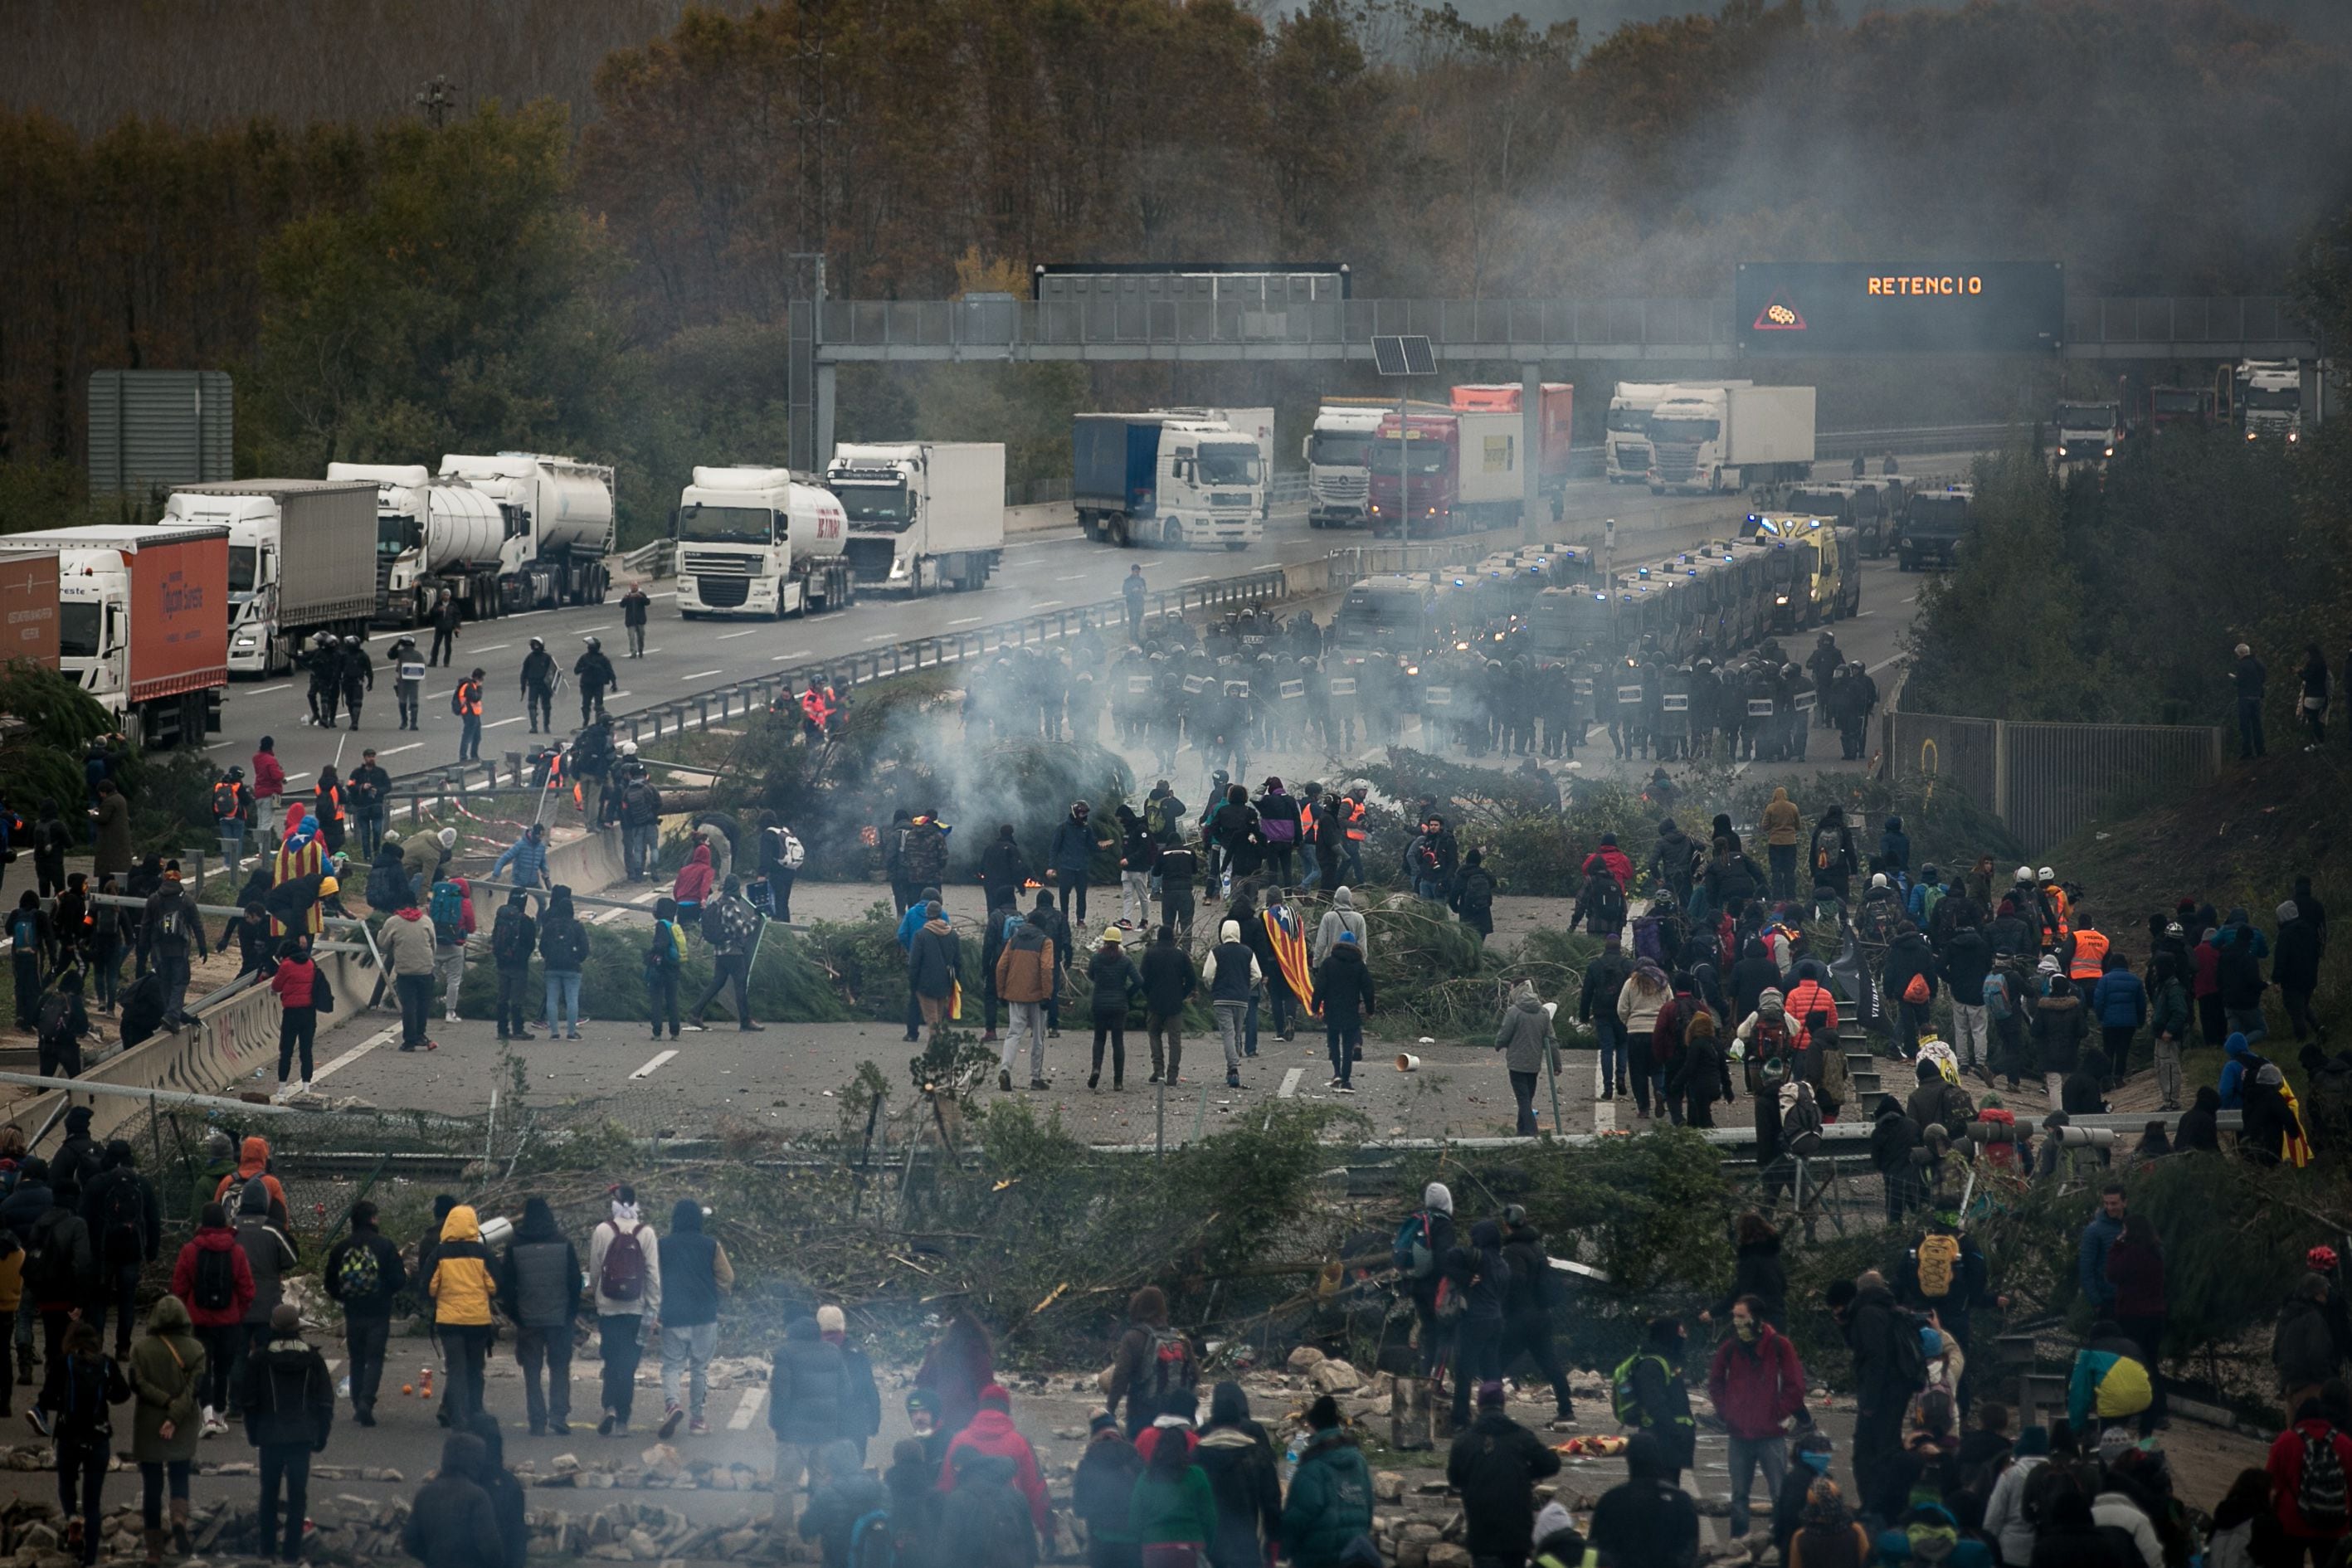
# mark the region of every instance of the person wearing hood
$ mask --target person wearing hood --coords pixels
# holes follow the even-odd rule
[[[955,1489],[960,1462],[966,1454],[1011,1463],[1013,1486],[1027,1501],[1032,1527],[1042,1535],[1050,1526],[1050,1499],[1033,1447],[1013,1424],[1010,1413],[1010,1393],[1000,1384],[992,1384],[981,1390],[979,1408],[969,1425],[950,1440],[937,1488],[943,1492]]]
[[[2031,1426],[2020,1429],[2011,1464],[1996,1479],[1985,1507],[1983,1531],[1999,1548],[2000,1561],[2006,1563],[2029,1563],[2033,1555],[2035,1525],[2027,1513],[2026,1500],[2034,1475],[2049,1461],[2050,1434],[2045,1427]]]
[[[1159,927],[1139,967],[1152,1068],[1150,1082],[1179,1082],[1184,1008],[1187,1000],[1201,987],[1192,958],[1180,944],[1175,928],[1164,923]]]
[[[440,1229],[440,1240],[425,1283],[433,1305],[435,1327],[448,1362],[449,1409],[453,1429],[460,1429],[483,1409],[485,1363],[493,1331],[492,1308],[496,1288],[491,1258],[481,1240],[477,1213],[470,1205],[454,1205]]]
[[[1521,1352],[1527,1353],[1555,1396],[1557,1425],[1573,1425],[1575,1418],[1571,1394],[1554,1335],[1552,1315],[1558,1291],[1545,1239],[1520,1205],[1513,1204],[1504,1210],[1505,1238],[1500,1253],[1510,1272],[1504,1300],[1504,1334],[1497,1365],[1507,1373]]]
[[[1374,1498],[1370,1473],[1360,1448],[1349,1434],[1335,1398],[1327,1394],[1318,1396],[1306,1412],[1310,1437],[1300,1454],[1279,1523],[1281,1548],[1297,1568],[1340,1568],[1354,1540],[1372,1531]]]
[[[1883,1094],[1874,1108],[1870,1145],[1870,1160],[1882,1177],[1887,1219],[1891,1226],[1900,1226],[1905,1214],[1925,1201],[1912,1155],[1922,1142],[1920,1129],[1892,1094]]]
[[[2238,1144],[2240,1156],[2260,1165],[2273,1165],[2284,1161],[2300,1169],[2310,1158],[2307,1142],[2282,1069],[2274,1064],[2266,1063],[2255,1072],[2251,1086],[2246,1089],[2244,1111]]]
[[[1682,1121],[1694,1128],[1713,1128],[1712,1104],[1719,1100],[1728,1102],[1733,1095],[1728,1062],[1719,1037],[1716,1015],[1703,1008],[1690,1017],[1682,1049],[1677,1058],[1666,1089],[1670,1102],[1683,1108]]]
[[[1365,916],[1358,907],[1351,887],[1340,886],[1334,889],[1331,908],[1320,917],[1310,952],[1311,962],[1318,967],[1338,943],[1342,933],[1352,933],[1360,955],[1369,955],[1369,928]]]
[[[1699,1521],[1694,1500],[1679,1486],[1679,1470],[1656,1434],[1638,1431],[1625,1447],[1628,1480],[1606,1491],[1595,1504],[1587,1538],[1589,1552],[1601,1552],[1603,1561],[1639,1566],[1696,1563],[1698,1560]]]
[[[1801,813],[1784,787],[1776,787],[1761,815],[1760,825],[1766,840],[1770,878],[1770,895],[1775,900],[1787,901],[1796,898],[1795,880]]]
[[[900,1438],[893,1448],[891,1464],[881,1479],[886,1491],[889,1541],[894,1568],[950,1568],[951,1555],[943,1544],[942,1503],[933,1485],[939,1466],[939,1456],[927,1453],[925,1439]],[[1117,1494],[1122,1510],[1131,1488],[1131,1479]],[[1127,1561],[1119,1568],[1137,1568],[1133,1561]],[[1090,1551],[1094,1531],[1089,1529]]]
[[[584,926],[575,913],[572,890],[566,884],[553,886],[546,907],[538,922],[538,943],[545,982],[544,1025],[551,1041],[561,1026],[569,1040],[579,1040],[579,1002],[582,975],[591,950]]]
[[[1598,1042],[1601,1081],[1599,1099],[1612,1100],[1630,1072],[1630,1056],[1626,1052],[1627,1031],[1617,1011],[1617,1002],[1633,972],[1633,962],[1623,950],[1621,936],[1603,935],[1600,952],[1589,963],[1584,972],[1578,1009],[1578,1021],[1591,1024]]]
[[[2050,990],[2035,999],[2031,1030],[2035,1058],[2042,1071],[2049,1104],[2055,1109],[2063,1104],[2064,1081],[2081,1066],[2083,1043],[2089,1030],[2089,1014],[2066,975],[2053,973],[2046,975]]]
[[[659,1321],[664,1308],[658,1238],[652,1227],[640,1220],[634,1187],[617,1183],[609,1191],[609,1215],[592,1231],[589,1264],[599,1336],[603,1414],[598,1428],[600,1436],[625,1433],[632,1412],[635,1374],[650,1324]]]
[[[962,979],[962,953],[961,941],[937,900],[923,905],[923,922],[915,933],[908,950],[908,983],[924,1023],[934,1039],[949,1022]],[[1042,1078],[1033,1078],[1031,1089],[1041,1089],[1048,1087]]]
[[[1056,886],[1061,915],[1083,927],[1087,918],[1087,896],[1093,854],[1111,839],[1090,823],[1091,807],[1084,800],[1072,803],[1064,819],[1056,825],[1048,847],[1049,878]]]
[[[1672,893],[1677,908],[1688,905],[1701,860],[1700,849],[1671,816],[1660,820],[1655,840],[1644,866]]]
[[[810,1500],[797,1525],[801,1541],[820,1542],[822,1563],[828,1568],[849,1568],[857,1523],[871,1514],[887,1511],[889,1499],[881,1481],[865,1469],[855,1444],[837,1438],[822,1447],[813,1471]]]
[[[1237,1080],[1244,1046],[1244,1028],[1255,990],[1264,977],[1255,952],[1244,940],[1241,921],[1229,918],[1219,924],[1219,942],[1203,960],[1201,981],[1208,992],[1223,1041],[1228,1081]]]
[[[1496,1037],[1495,1048],[1505,1053],[1507,1072],[1517,1105],[1516,1136],[1533,1137],[1540,1131],[1534,1105],[1539,1075],[1547,1070],[1556,1076],[1562,1068],[1550,1009],[1539,999],[1532,984],[1522,981],[1513,991]]]
[[[1900,1311],[1878,1273],[1870,1270],[1854,1280],[1839,1279],[1830,1287],[1825,1300],[1852,1354],[1856,1389],[1856,1421],[1852,1447],[1857,1500],[1864,1510],[1891,1519],[1901,1511],[1901,1499],[1886,1497],[1889,1483],[1900,1480],[1902,1468],[1898,1459],[1902,1424],[1908,1403],[1918,1389],[1906,1377],[1906,1358],[1895,1337],[1915,1331],[1909,1318]]]
[[[1522,1563],[1533,1545],[1534,1484],[1560,1471],[1560,1458],[1536,1435],[1511,1419],[1505,1410],[1505,1390],[1500,1381],[1487,1381],[1478,1386],[1476,1418],[1454,1436],[1448,1457],[1446,1479],[1461,1496],[1466,1528],[1465,1542],[1475,1562]]]
[[[813,1493],[824,1447],[841,1435],[849,1394],[846,1363],[840,1347],[824,1339],[815,1318],[802,1314],[787,1323],[784,1339],[772,1353],[768,1423],[777,1446],[775,1523],[779,1531],[792,1521],[791,1493],[805,1470]]]
[[[402,1051],[436,1050],[438,1045],[426,1035],[434,986],[436,949],[434,930],[413,898],[378,930],[377,942],[393,978],[402,1014],[403,1026]]]
[[[248,1354],[243,1385],[244,1422],[248,1443],[257,1450],[260,1478],[259,1535],[262,1556],[278,1555],[280,1492],[284,1501],[283,1559],[289,1562],[299,1560],[306,1521],[310,1466],[312,1455],[324,1451],[331,1430],[335,1400],[334,1383],[320,1352],[301,1338],[299,1309],[283,1301],[272,1310],[266,1336]]]
[[[1973,1070],[1987,1086],[1993,1084],[1991,1026],[1986,1003],[1987,981],[1993,971],[1994,957],[1990,945],[1973,920],[1954,928],[1937,953],[1938,972],[1948,991],[1952,1011],[1955,1053],[1963,1072]]]
[[[522,1370],[530,1434],[569,1435],[571,1366],[575,1321],[584,1279],[576,1247],[563,1236],[545,1198],[534,1194],[526,1199],[521,1223],[499,1260],[497,1302],[516,1331],[515,1360]]]
[[[1158,1286],[1147,1285],[1137,1289],[1129,1298],[1129,1325],[1121,1337],[1103,1384],[1107,1407],[1116,1413],[1123,1398],[1127,1404],[1126,1429],[1130,1439],[1139,1439],[1164,1414],[1178,1413],[1189,1420],[1196,1406],[1199,1362],[1190,1338],[1171,1326],[1165,1294]]]
[[[1280,778],[1269,776],[1265,782],[1260,795],[1254,804],[1265,846],[1265,864],[1277,883],[1287,886],[1293,882],[1293,857],[1301,840],[1302,815],[1298,800],[1287,793]]]
[[[1278,1540],[1282,1510],[1281,1485],[1272,1442],[1263,1427],[1252,1419],[1247,1395],[1237,1382],[1223,1381],[1213,1387],[1208,1421],[1202,1428],[1192,1458],[1208,1479],[1216,1510],[1216,1529],[1207,1546],[1210,1568],[1258,1568],[1266,1562],[1267,1549]]]
[[[1072,1485],[1073,1510],[1087,1526],[1088,1568],[1140,1568],[1140,1550],[1129,1525],[1129,1507],[1144,1462],[1111,1412],[1102,1411],[1092,1415],[1087,1444],[1074,1475]]]
[[[31,1226],[21,1272],[22,1300],[32,1305],[43,1331],[41,1385],[27,1419],[44,1437],[52,1435],[52,1419],[63,1409],[61,1383],[66,1339],[79,1319],[99,1273],[89,1229],[80,1215],[80,1191],[75,1183],[62,1179],[47,1189],[48,1205]],[[31,1359],[26,1355],[21,1364],[28,1373]]]
[[[1466,1244],[1455,1247],[1444,1260],[1445,1276],[1452,1291],[1465,1300],[1465,1308],[1454,1326],[1453,1424],[1457,1432],[1470,1425],[1472,1395],[1477,1382],[1500,1378],[1505,1301],[1510,1285],[1511,1272],[1501,1253],[1502,1231],[1496,1221],[1481,1219],[1471,1226]]]
[[[1878,858],[1881,868],[1898,881],[1908,881],[1910,842],[1901,816],[1889,816],[1885,821],[1880,842]]]
[[[272,1152],[267,1139],[250,1134],[239,1143],[235,1169],[221,1177],[212,1191],[211,1199],[230,1206],[233,1215],[246,1186],[257,1179],[267,1193],[270,1221],[281,1231],[291,1236],[290,1209],[283,1185],[272,1171]]]
[[[2199,1087],[2189,1109],[2182,1113],[2173,1131],[2174,1152],[2200,1152],[2219,1153],[2221,1150],[2218,1118],[2222,1107],[2220,1094],[2212,1085]]]
[[[1730,1318],[1733,1332],[1717,1346],[1706,1378],[1710,1401],[1728,1430],[1731,1500],[1730,1527],[1734,1539],[1748,1535],[1749,1491],[1756,1469],[1760,1466],[1768,1493],[1777,1498],[1786,1479],[1785,1432],[1788,1422],[1803,1415],[1807,1387],[1804,1370],[1792,1344],[1766,1320],[1766,1304],[1759,1298],[1743,1296],[1732,1305]]]
[[[394,1299],[408,1282],[400,1249],[377,1228],[377,1205],[364,1198],[353,1205],[350,1215],[351,1233],[329,1251],[320,1273],[327,1293],[342,1307],[350,1369],[349,1377],[354,1420],[362,1426],[374,1426],[373,1411],[380,1387]]]
[[[1883,978],[1885,996],[1893,1004],[1896,1050],[1905,1059],[1915,1056],[1923,1031],[1927,1027],[1934,996],[1938,989],[1935,954],[1917,927],[1906,921],[1899,924],[1884,962]]]
[[[200,1388],[203,1434],[210,1436],[226,1431],[226,1413],[236,1387],[231,1375],[242,1359],[246,1315],[256,1296],[252,1268],[224,1205],[215,1202],[205,1205],[194,1237],[180,1249],[173,1273],[171,1295],[182,1303],[204,1352],[204,1376]]]
[[[164,1505],[168,1476],[173,1550],[184,1556],[189,1552],[190,1474],[203,1432],[202,1396],[208,1379],[206,1352],[194,1331],[186,1308],[174,1295],[160,1296],[149,1314],[146,1331],[128,1358],[127,1378],[135,1401],[131,1456],[142,1475],[145,1561],[152,1565],[161,1562],[164,1540]]]
[[[87,1568],[93,1568],[102,1550],[103,1486],[112,1458],[112,1426],[108,1406],[128,1400],[131,1393],[117,1363],[103,1353],[99,1330],[79,1321],[72,1326],[57,1354],[53,1380],[58,1390],[58,1404],[27,1412],[38,1432],[54,1439],[54,1465],[67,1531],[63,1550]]]
[[[664,1282],[661,1374],[666,1411],[657,1434],[665,1442],[675,1434],[682,1417],[689,1419],[689,1432],[699,1436],[709,1431],[703,1415],[708,1393],[707,1367],[716,1352],[719,1308],[723,1293],[731,1289],[736,1277],[721,1243],[703,1230],[703,1210],[697,1199],[680,1198],[673,1206],[670,1232],[659,1241],[660,1270]],[[688,1373],[688,1404],[682,1407],[679,1401],[681,1373]]]
[[[1319,1009],[1325,1021],[1328,1050],[1335,1073],[1328,1086],[1339,1093],[1353,1094],[1352,1062],[1360,1056],[1363,1021],[1376,1011],[1376,996],[1373,982],[1356,931],[1342,930],[1335,939],[1331,951],[1314,969],[1310,1010]]]
[[[1448,889],[1447,901],[1463,923],[1477,932],[1481,944],[1493,932],[1492,910],[1496,889],[1495,878],[1485,867],[1483,850],[1475,847],[1467,852]]]
[[[688,931],[698,931],[703,907],[716,887],[715,865],[709,842],[698,836],[693,847],[674,880],[672,896],[678,907],[678,921]]]
[[[416,1493],[402,1534],[403,1550],[427,1568],[493,1568],[497,1557],[491,1544],[502,1539],[494,1503],[477,1479],[489,1461],[483,1439],[469,1431],[456,1431],[445,1440],[439,1469]]]
[[[1741,956],[1732,966],[1730,979],[1732,1011],[1735,1026],[1742,1026],[1756,1012],[1764,991],[1780,989],[1782,979],[1781,973],[1760,939],[1749,938],[1741,944]]]
[[[1034,1568],[1040,1559],[1037,1528],[1032,1521],[1028,1501],[1016,1486],[1016,1463],[970,1446],[953,1449],[949,1463],[949,1475],[939,1482],[936,1492],[942,1555],[952,1559],[959,1568]],[[950,1539],[956,1544],[951,1550],[943,1543]]]
[[[2310,1003],[2318,983],[2319,963],[2325,948],[2323,929],[2300,917],[2298,903],[2287,900],[2275,908],[2278,925],[2271,980],[2278,988],[2297,1044],[2315,1035],[2324,1046],[2328,1035],[2325,1026],[2311,1013]]]
[[[1059,953],[1046,926],[1033,919],[1024,919],[1008,905],[987,915],[993,928],[1006,930],[992,969],[993,994],[1008,1005],[1008,1020],[1000,1059],[999,1087],[1009,1093],[1013,1086],[1012,1074],[1024,1034],[1030,1041],[1030,1077],[1033,1083],[1043,1082],[1046,1029],[1044,1006],[1054,994]]]
[[[116,1317],[115,1359],[128,1360],[141,1271],[161,1254],[160,1208],[152,1184],[136,1170],[136,1155],[129,1142],[119,1139],[108,1142],[101,1169],[84,1183],[82,1215],[91,1236],[100,1288],[90,1319],[102,1333],[110,1310]]]
[[[52,1185],[70,1183],[80,1187],[97,1175],[103,1163],[103,1147],[89,1132],[95,1113],[90,1107],[76,1105],[68,1110],[65,1121],[66,1134],[47,1170]]]
[[[1673,1000],[1673,988],[1664,971],[1645,958],[1637,962],[1615,999],[1615,1013],[1624,1026],[1628,1076],[1632,1079],[1638,1117],[1650,1117],[1652,1092],[1656,1089],[1661,1100],[1660,1110],[1664,1110],[1663,1089],[1654,1059],[1653,1044],[1658,1015]]]

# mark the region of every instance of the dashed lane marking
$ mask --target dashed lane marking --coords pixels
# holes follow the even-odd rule
[[[738,1405],[728,1419],[729,1429],[736,1431],[748,1430],[768,1394],[764,1385],[747,1388]]]
[[[680,681],[686,681],[702,679],[722,673],[720,669],[713,668],[701,671],[689,673],[679,678]]]
[[[371,1051],[397,1038],[402,1031],[397,1025],[385,1028],[357,1046],[319,1067],[311,1079],[314,1086],[354,1062]]]
[[[721,634],[712,640],[730,640],[752,635],[761,628],[754,627],[740,631],[725,634]]]
[[[1286,1071],[1277,1091],[1277,1099],[1287,1100],[1295,1097],[1297,1088],[1304,1075],[1304,1068],[1294,1067]]]
[[[660,1067],[679,1054],[677,1049],[667,1049],[659,1053],[629,1075],[630,1079],[635,1080],[646,1079]]]

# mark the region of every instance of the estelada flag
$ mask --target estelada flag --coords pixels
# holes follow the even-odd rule
[[[1261,917],[1283,978],[1293,992],[1306,1005],[1310,1016],[1320,1016],[1320,1008],[1312,1000],[1314,992],[1307,943],[1300,922],[1295,913],[1286,907],[1261,911]]]

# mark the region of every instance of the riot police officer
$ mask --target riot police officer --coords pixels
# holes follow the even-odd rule
[[[409,731],[418,730],[418,713],[422,685],[428,667],[413,637],[404,635],[393,645],[386,657],[394,672],[394,690],[400,716],[398,729]]]
[[[313,726],[332,728],[336,722],[341,687],[341,662],[338,638],[333,633],[321,634],[303,660],[309,678],[307,695]]]
[[[604,695],[617,685],[617,678],[608,657],[602,652],[600,639],[591,637],[585,639],[585,651],[575,663],[573,671],[581,697],[581,723],[583,728],[591,722],[593,716],[603,711]]]
[[[373,682],[373,662],[368,653],[363,637],[353,636],[343,638],[340,647],[337,677],[352,731],[359,729],[363,693],[372,689]]]
[[[540,734],[543,723],[548,732],[552,733],[551,702],[557,679],[556,664],[541,638],[533,637],[520,671],[520,693],[525,700],[531,734]]]

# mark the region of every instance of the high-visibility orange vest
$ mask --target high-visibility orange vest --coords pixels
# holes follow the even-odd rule
[[[1365,826],[1368,814],[1363,804],[1349,796],[1341,799],[1339,807],[1345,828],[1345,836],[1349,840],[1360,842],[1368,839],[1368,830]]]
[[[2096,981],[2103,973],[2103,960],[2109,947],[2108,939],[2093,928],[2085,926],[2074,931],[2074,948],[2068,976],[2074,981]]]
[[[2054,881],[2044,886],[2042,891],[2050,910],[2053,925],[2048,934],[2053,942],[2062,940],[2070,932],[2069,916],[2070,907],[2068,897],[2063,886]]]
[[[239,785],[224,780],[215,785],[213,795],[213,807],[216,818],[225,819],[238,817],[244,814],[239,797]]]
[[[478,718],[482,715],[482,687],[480,682],[467,680],[460,684],[457,693],[461,716]]]
[[[828,723],[829,710],[825,697],[818,689],[812,687],[802,697],[802,705],[804,716],[809,722],[823,728]]]

